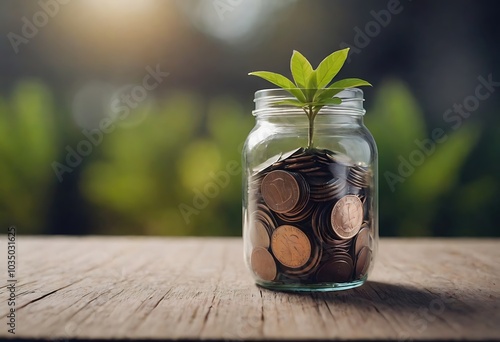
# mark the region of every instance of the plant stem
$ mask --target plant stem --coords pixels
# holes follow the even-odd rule
[[[315,106],[317,107],[310,106],[306,107],[308,108],[304,108],[304,112],[305,111],[309,121],[308,140],[308,149],[312,149],[314,145],[314,122],[315,118],[322,106]]]
[[[314,128],[314,119],[315,119],[313,115],[312,109],[313,108],[309,107],[307,117],[308,115],[309,123],[308,142],[308,149],[312,149],[313,148],[314,140],[313,142]]]

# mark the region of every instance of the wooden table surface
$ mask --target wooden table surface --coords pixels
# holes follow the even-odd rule
[[[129,339],[290,340],[362,339],[407,340],[439,340],[478,339],[500,340],[500,239],[381,239],[376,265],[368,283],[357,289],[334,293],[297,294],[274,292],[255,286],[243,263],[241,239],[233,238],[91,237],[17,237],[16,335],[7,332],[8,297],[5,235],[0,241],[0,250],[5,259],[0,267],[2,284],[0,295],[0,337],[59,339]]]

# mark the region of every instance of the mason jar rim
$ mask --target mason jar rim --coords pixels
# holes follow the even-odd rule
[[[255,117],[262,114],[269,115],[277,114],[278,115],[286,114],[303,113],[303,109],[292,106],[280,104],[281,101],[295,99],[295,97],[285,90],[280,88],[270,88],[256,91],[254,100],[255,104],[255,110],[252,112]],[[358,88],[349,88],[343,90],[334,96],[341,98],[342,102],[337,105],[326,105],[321,109],[320,114],[339,114],[364,115],[365,113],[363,106],[364,99],[362,90]]]

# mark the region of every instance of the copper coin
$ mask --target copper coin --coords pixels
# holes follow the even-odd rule
[[[302,221],[309,217],[313,212],[315,207],[311,202],[307,205],[307,206],[297,213],[277,214],[276,214],[280,219],[289,223],[294,223]]]
[[[257,219],[261,219],[265,224],[266,222],[268,226],[271,230],[275,229],[277,225],[276,221],[271,212],[265,205],[259,204],[258,207],[257,205],[258,209],[254,214]]]
[[[322,206],[317,206],[314,210],[311,217],[311,221],[312,229],[317,239],[321,242],[323,242],[323,240],[321,232],[323,228],[323,223],[321,220],[321,214],[323,210],[324,210]]]
[[[352,258],[348,252],[346,251],[337,250],[335,255],[334,258],[336,260],[342,260],[347,262],[354,267],[354,263]]]
[[[298,163],[288,164],[285,166],[285,169],[298,170],[306,169],[309,168],[313,168],[316,166],[316,162],[312,161],[310,162],[302,162]]]
[[[356,261],[356,265],[355,269],[356,277],[357,278],[364,276],[368,270],[370,264],[372,251],[367,247],[363,247],[357,255]]]
[[[369,178],[370,174],[369,169],[360,165],[356,165],[351,168],[350,168],[347,180],[348,181],[355,186],[362,188],[364,188],[368,187],[369,183]]]
[[[291,158],[283,160],[287,164],[291,164],[305,162],[312,160],[312,156],[307,154],[305,155],[295,156]]]
[[[291,268],[283,266],[281,268],[282,272],[288,276],[294,277],[298,277],[303,279],[309,275],[315,272],[318,265],[322,257],[323,252],[320,246],[313,244],[312,247],[311,256],[305,265],[299,268]]]
[[[290,225],[283,225],[274,230],[271,240],[271,248],[274,255],[279,262],[283,265],[290,268],[299,268],[306,264],[311,255],[311,242],[305,233],[298,228]]]
[[[321,170],[309,172],[308,171],[307,176],[309,179],[322,178],[328,177],[329,178],[331,177],[331,173],[328,171],[323,169]]]
[[[349,239],[355,236],[358,232],[363,221],[363,205],[361,201],[357,196],[351,195],[346,195],[337,202],[334,207],[331,214],[331,224],[334,232],[340,239]]]
[[[253,249],[251,256],[251,266],[255,274],[261,279],[267,281],[271,281],[276,278],[277,270],[276,264],[272,256],[266,248],[261,247],[257,247]]]
[[[263,222],[259,220],[256,220],[254,225],[253,226],[250,231],[250,239],[253,247],[261,247],[268,248],[270,245],[270,240],[268,231],[265,226]]]
[[[320,282],[345,282],[350,281],[353,270],[353,266],[348,261],[344,260],[339,260],[335,259],[332,261],[328,262],[321,266],[316,275],[316,280]]]
[[[355,254],[353,255],[358,255],[358,254],[363,247],[368,246],[369,246],[370,240],[370,230],[367,226],[363,226],[359,231],[355,239]]]
[[[269,173],[262,181],[261,190],[263,198],[269,208],[278,213],[285,213],[295,208],[300,199],[300,188],[299,184],[294,176],[286,171],[277,170]]]

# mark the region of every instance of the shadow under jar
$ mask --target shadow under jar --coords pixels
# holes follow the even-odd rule
[[[348,289],[362,285],[367,279],[377,252],[378,234],[377,148],[374,139],[363,123],[363,92],[358,89],[347,89],[336,95],[342,99],[342,104],[322,107],[315,119],[312,139],[308,139],[310,122],[302,109],[279,104],[292,96],[282,89],[259,90],[255,94],[256,109],[252,112],[256,119],[256,124],[246,140],[243,152],[243,234],[245,263],[252,273],[257,284],[270,289],[289,291],[327,291]]]

